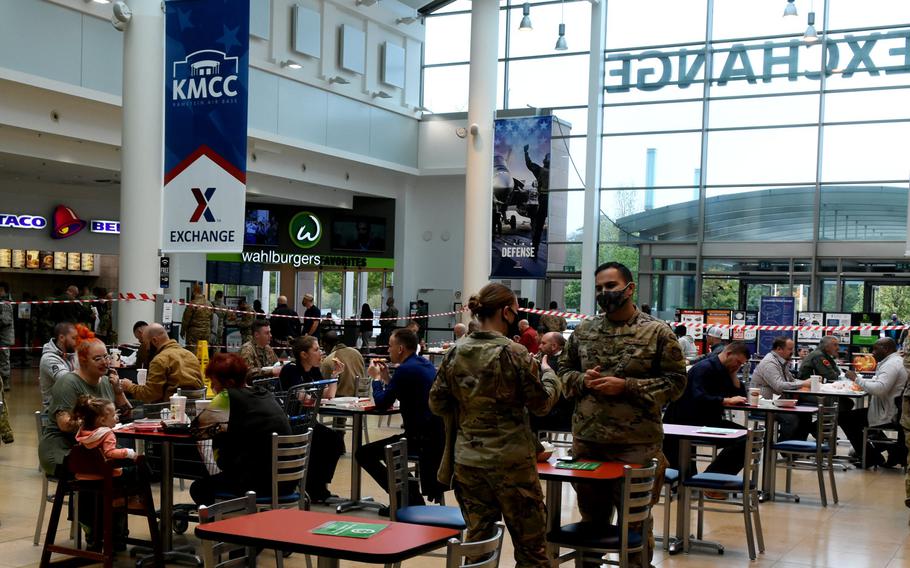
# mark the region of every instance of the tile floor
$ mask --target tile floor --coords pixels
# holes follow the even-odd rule
[[[910,568],[910,511],[904,505],[903,474],[896,470],[862,471],[854,469],[836,474],[841,503],[824,508],[820,506],[814,472],[795,473],[795,491],[801,495],[801,503],[781,502],[762,504],[761,509],[767,551],[753,563],[748,560],[741,515],[707,514],[705,538],[722,542],[727,549],[724,555],[698,549],[687,555],[667,556],[660,550],[655,553],[653,564],[666,568],[682,566],[701,567],[753,566],[787,568],[811,566],[839,568]],[[16,370],[13,374],[13,389],[7,398],[17,442],[0,448],[0,568],[38,566],[41,548],[32,545],[41,489],[41,475],[37,469],[36,438],[33,413],[40,406],[36,370]],[[348,493],[350,474],[350,458],[345,456],[339,463],[332,489],[341,496]],[[578,520],[574,492],[563,486],[563,520]],[[406,567],[444,567],[442,558],[422,557],[405,563]],[[398,420],[393,418],[393,428],[379,427],[375,418],[370,418],[371,439],[393,434]],[[510,539],[506,536],[502,566],[514,566]],[[380,497],[381,493],[368,477],[364,479],[364,494]],[[293,555],[284,562],[288,568],[305,566],[302,555]],[[188,534],[174,538],[177,543],[197,543],[191,528]],[[265,551],[258,560],[261,566],[273,565],[274,556]],[[133,566],[132,560],[124,554],[118,557],[117,566]],[[143,534],[142,519],[133,517],[133,532]],[[177,492],[175,502],[190,502],[188,491]],[[662,506],[655,510],[655,525],[662,527]],[[68,538],[68,527],[61,527],[59,541]],[[447,498],[449,504],[455,504],[451,493]],[[777,486],[782,487],[782,471]]]

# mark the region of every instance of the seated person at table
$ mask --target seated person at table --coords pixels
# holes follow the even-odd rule
[[[541,430],[557,432],[572,432],[572,416],[575,410],[575,401],[568,399],[561,394],[559,400],[547,415],[542,417],[530,413],[530,425],[533,432],[537,435]],[[566,343],[566,339],[561,332],[552,331],[545,333],[541,339],[538,353],[533,358],[541,365],[545,356],[548,364],[558,376],[560,372],[559,360]]]
[[[141,319],[133,324],[133,333],[138,342],[138,347],[133,365],[138,368],[148,368],[152,357],[149,345],[145,337],[145,332],[149,324]]]
[[[80,395],[73,409],[73,416],[80,421],[81,426],[76,436],[77,443],[90,449],[99,447],[107,461],[128,459],[135,460],[138,454],[133,449],[117,447],[117,439],[113,429],[118,421],[115,405],[111,400],[85,395]],[[122,468],[114,469],[114,475],[119,477],[123,473]],[[77,474],[76,479],[86,479]]]
[[[241,496],[247,491],[255,491],[258,497],[271,496],[271,434],[291,435],[291,429],[284,411],[278,404],[272,393],[262,387],[250,387],[246,382],[249,369],[241,357],[235,354],[218,353],[206,367],[206,376],[210,379],[212,390],[216,393],[208,409],[197,417],[197,425],[202,428],[218,423],[222,424],[221,431],[213,437],[212,446],[216,463],[222,472],[193,482],[189,490],[195,503],[209,505],[221,494]],[[292,494],[296,489],[293,482],[279,482],[278,491],[280,495]]]
[[[365,366],[362,354],[356,349],[347,346],[339,340],[337,333],[333,331],[322,332],[321,341],[326,354],[320,366],[323,379],[337,378],[338,380],[335,396],[348,397],[357,395],[357,379],[365,376]],[[336,362],[342,363],[340,375],[336,370]]]
[[[836,359],[838,353],[839,343],[837,338],[833,336],[825,336],[820,341],[818,348],[812,351],[802,361],[799,368],[798,379],[809,379],[813,375],[821,376],[823,382],[834,382],[840,378],[841,372]],[[817,406],[821,402],[817,396],[811,395],[800,395],[799,399],[803,403]],[[852,400],[842,397],[838,401],[839,411],[851,410],[854,405]],[[856,378],[856,374],[851,370],[844,370],[845,375],[852,380]]]
[[[372,387],[376,410],[387,410],[399,399],[404,432],[393,436],[364,445],[355,453],[359,464],[384,490],[388,491],[387,470],[385,460],[385,446],[406,437],[409,455],[418,457],[421,477],[419,487],[416,479],[411,478],[409,492],[409,505],[424,505],[421,490],[432,501],[439,501],[444,490],[436,479],[445,443],[442,420],[429,411],[428,401],[429,393],[436,376],[436,369],[430,361],[415,354],[418,343],[416,334],[406,329],[396,329],[389,338],[389,357],[392,363],[400,364],[392,375],[386,363],[374,360],[369,366],[368,373],[373,378]],[[387,514],[387,510],[380,510],[380,514]]]
[[[306,487],[307,492],[313,503],[324,502],[333,496],[327,486],[332,481],[338,460],[345,452],[343,433],[335,431],[318,422],[314,426],[310,463]],[[320,365],[322,358],[318,340],[314,337],[309,335],[296,338],[291,345],[293,361],[282,368],[279,378],[281,389],[286,391],[297,385],[323,380]],[[337,378],[344,369],[344,364],[336,358],[331,378]],[[333,398],[337,384],[331,384],[323,391],[323,398]]]
[[[882,465],[888,467],[905,466],[907,462],[907,449],[902,438],[903,433],[898,424],[900,417],[896,399],[901,397],[909,375],[898,352],[896,342],[890,337],[878,339],[873,347],[873,355],[878,363],[874,376],[869,379],[858,377],[853,380],[864,390],[872,395],[868,408],[856,409],[839,412],[838,423],[850,441],[858,459],[862,451],[863,429],[868,426],[883,426],[888,425],[897,429],[899,436],[898,444],[888,446],[888,460],[884,459],[881,450],[875,447],[875,440],[870,440],[866,447],[867,467]]]
[[[810,382],[806,380],[798,380],[792,374],[789,368],[789,362],[794,349],[794,342],[790,337],[780,336],[773,340],[772,349],[757,365],[752,375],[752,387],[761,389],[761,398],[770,399],[775,395],[780,395],[786,390],[797,390]],[[811,417],[807,414],[796,414],[779,412],[775,418],[779,426],[777,439],[781,441],[792,440],[806,440],[812,428]]]
[[[196,356],[168,336],[167,332],[161,324],[153,323],[147,327],[145,334],[146,341],[156,353],[149,366],[146,383],[142,385],[136,384],[128,379],[119,381],[123,390],[134,398],[146,403],[159,403],[168,401],[177,390],[188,391],[199,390],[205,388],[202,377],[200,362]]]
[[[692,362],[696,363],[709,357],[718,355],[723,350],[725,346],[723,339],[723,330],[716,326],[710,326],[706,332],[706,340],[707,352],[695,358]]]
[[[750,354],[746,345],[740,342],[733,342],[725,347],[723,351],[715,357],[710,357],[692,366],[688,373],[688,380],[682,397],[669,405],[663,417],[663,423],[741,429],[743,425],[724,419],[725,405],[746,404],[745,387],[737,376],[739,369],[748,361]],[[707,467],[706,472],[736,475],[742,468],[745,456],[745,438],[735,444],[723,448],[714,461]],[[676,439],[664,438],[663,452],[672,467],[679,469],[678,451],[679,443]]]
[[[244,360],[250,370],[249,381],[265,378],[277,377],[281,370],[281,366],[274,366],[278,359],[270,344],[272,337],[270,323],[264,320],[253,321],[252,328],[252,339],[241,346],[240,355]]]
[[[71,356],[75,349],[78,337],[75,326],[68,322],[57,323],[54,329],[54,336],[43,346],[39,366],[39,383],[41,391],[43,407],[47,409],[51,399],[51,391],[57,380],[74,370],[74,363]]]

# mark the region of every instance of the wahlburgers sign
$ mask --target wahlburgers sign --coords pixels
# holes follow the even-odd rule
[[[312,248],[318,244],[322,236],[322,225],[318,217],[310,212],[305,211],[296,214],[291,220],[289,224],[289,232],[291,240],[297,247],[304,249]]]

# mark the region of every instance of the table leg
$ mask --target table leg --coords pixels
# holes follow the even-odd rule
[[[561,524],[561,493],[562,485],[559,481],[553,480],[546,480],[546,496],[547,518],[546,528],[548,534]],[[557,559],[559,552],[559,546],[547,542],[547,552],[548,556],[552,561]]]
[[[320,556],[317,559],[317,568],[339,568],[339,560],[335,558],[331,558]]]
[[[776,441],[777,434],[776,429],[776,418],[774,412],[765,412],[765,425],[766,431],[765,436],[762,481],[762,501],[774,501],[774,497],[776,476],[776,457],[773,450],[773,446]]]
[[[356,457],[357,451],[362,447],[363,429],[363,413],[353,413],[352,438],[351,468],[351,493],[350,500],[339,503],[336,508],[336,512],[340,514],[351,510],[367,508],[381,509],[383,505],[376,502],[370,497],[365,498],[361,496],[361,472]]]
[[[688,492],[684,486],[684,482],[689,476],[688,470],[691,458],[691,444],[688,440],[680,439],[679,444],[679,478],[676,529],[676,537],[669,540],[669,550],[670,554],[676,554],[682,551],[685,537],[688,533],[689,515],[689,507]]]
[[[161,442],[162,453],[161,464],[160,507],[160,535],[165,562],[182,562],[197,566],[202,566],[203,562],[195,553],[195,549],[191,544],[175,548],[173,546],[172,520],[173,506],[173,449],[170,441],[165,440]],[[138,547],[133,549],[134,554],[144,554],[135,562],[138,567],[154,562],[154,556],[150,554],[145,554],[145,550]]]

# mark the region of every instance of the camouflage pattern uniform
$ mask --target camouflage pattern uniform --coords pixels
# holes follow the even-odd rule
[[[198,341],[209,341],[211,333],[212,309],[191,306],[187,306],[183,315],[181,330],[181,336],[185,338],[185,347],[195,354],[196,352],[196,345]],[[211,306],[210,302],[201,294],[196,294],[190,303],[200,306]]]
[[[250,341],[243,344],[240,350],[239,354],[244,360],[249,368],[247,375],[248,382],[256,379],[273,377],[272,373],[263,371],[262,367],[272,367],[278,360],[278,359],[273,349],[269,346],[262,347]]]
[[[3,387],[8,387],[10,383],[10,351],[6,348],[11,346],[15,343],[13,312],[12,305],[3,302],[0,306],[0,377]],[[9,420],[6,395],[2,394],[2,399],[4,403],[0,412],[0,439],[4,443],[12,443],[14,439],[13,432]],[[7,389],[0,388],[0,392]]]
[[[576,399],[576,408],[573,418],[573,449],[575,457],[646,465],[654,457],[660,462],[654,492],[654,503],[659,499],[667,461],[661,450],[663,437],[662,407],[681,396],[686,386],[685,360],[674,333],[666,324],[637,310],[627,322],[614,323],[603,315],[581,323],[568,340],[560,360],[561,376],[566,397]],[[584,521],[608,524],[615,508],[619,506],[621,498],[621,480],[606,486],[602,484],[575,484],[581,516]],[[600,365],[601,376],[614,376],[626,379],[625,391],[617,395],[605,395],[589,390],[584,384],[585,371]],[[653,532],[648,537],[653,552]]]
[[[447,434],[446,447],[439,473],[439,481],[447,486],[454,483],[455,493],[467,525],[467,542],[492,536],[495,522],[503,518],[513,540],[516,566],[551,566],[546,551],[546,509],[537,472],[534,438],[528,424],[528,410],[539,415],[546,415],[559,398],[561,390],[557,376],[548,370],[541,379],[539,366],[524,347],[495,332],[479,331],[463,338],[447,352],[430,393],[429,404],[432,411],[445,419]]]
[[[825,382],[833,382],[839,379],[840,373],[836,360],[832,356],[820,349],[815,349],[803,360],[799,368],[798,378],[803,380],[809,379],[811,375],[820,375]]]
[[[232,312],[227,316],[228,320],[228,324],[237,327],[241,334],[241,339],[243,344],[244,344],[252,340],[252,327],[255,317],[252,313],[246,314],[239,314]]]
[[[905,444],[908,449],[908,453],[910,453],[910,380],[908,380],[902,393],[902,403],[900,423],[903,430]],[[910,467],[905,474],[905,505],[910,508]],[[910,351],[903,358],[904,367],[910,372]]]
[[[544,315],[540,317],[540,326],[548,332],[564,332],[567,328],[567,323],[564,317],[553,315]]]

